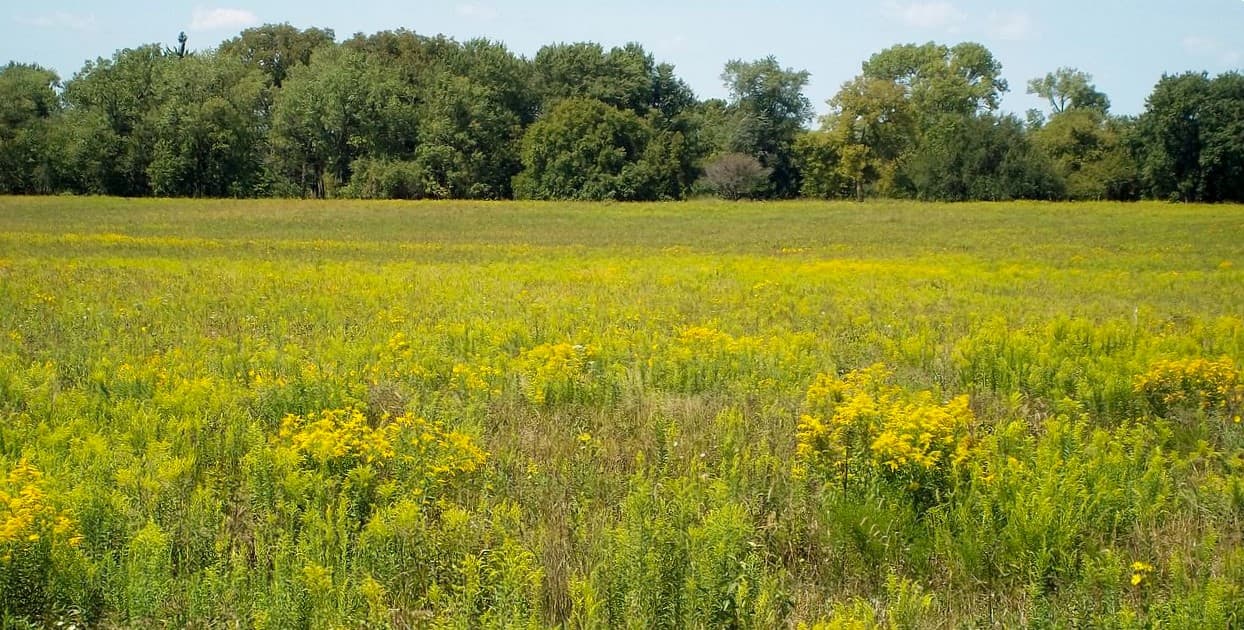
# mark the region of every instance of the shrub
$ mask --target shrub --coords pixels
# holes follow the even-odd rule
[[[768,182],[772,169],[766,168],[754,157],[738,153],[728,153],[717,157],[705,169],[703,184],[707,189],[724,198],[732,200],[755,197],[762,194]]]

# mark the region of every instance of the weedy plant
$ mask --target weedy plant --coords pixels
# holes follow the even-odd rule
[[[1072,627],[1233,627],[1244,623],[1244,385],[1244,276],[1237,207],[1155,205],[700,203],[642,205],[223,201],[0,198],[0,626],[745,628]]]

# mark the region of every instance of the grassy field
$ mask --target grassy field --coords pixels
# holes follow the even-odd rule
[[[1227,627],[1244,623],[1244,207],[1146,204],[693,203],[637,205],[0,198],[0,603],[5,627],[51,625],[309,628],[366,627],[1128,627]]]

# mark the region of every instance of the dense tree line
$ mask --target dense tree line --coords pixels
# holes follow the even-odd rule
[[[292,196],[388,198],[677,199],[704,192],[729,197],[898,197],[935,200],[1076,199],[1164,199],[1190,201],[1244,201],[1244,75],[1191,73],[1160,79],[1139,118],[1112,115],[1109,100],[1083,71],[1064,67],[1028,83],[1028,91],[1049,101],[1048,112],[1029,111],[1025,120],[998,110],[1008,88],[998,60],[979,43],[898,45],[875,54],[828,102],[832,111],[810,130],[813,107],[804,93],[808,72],[781,66],[775,58],[728,61],[721,76],[730,98],[699,100],[669,64],[659,63],[637,43],[608,49],[594,43],[549,44],[527,60],[494,41],[427,37],[405,30],[356,35],[338,44],[332,30],[269,25],[248,29],[208,52],[187,52],[184,35],[175,49],[149,44],[89,62],[67,82],[41,66],[11,62],[0,70],[0,193],[70,193],[133,196]]]

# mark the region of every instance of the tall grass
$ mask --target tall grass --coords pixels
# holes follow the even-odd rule
[[[220,201],[0,198],[0,612],[5,626],[486,627],[938,627],[983,626],[1227,627],[1244,623],[1244,375],[1244,211],[1234,207],[1157,205],[700,203],[642,205]]]

